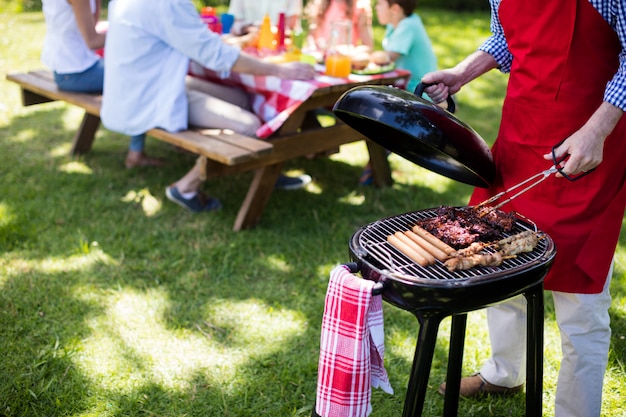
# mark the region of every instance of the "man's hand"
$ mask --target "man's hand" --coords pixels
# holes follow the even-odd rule
[[[604,142],[607,136],[611,133],[623,114],[622,110],[604,101],[599,108],[581,128],[565,140],[554,152],[557,160],[570,155],[562,170],[569,175],[573,175],[588,171],[598,166],[603,161],[603,154]],[[544,159],[548,160],[552,160],[552,153],[544,154]],[[556,175],[563,177],[560,173]]]

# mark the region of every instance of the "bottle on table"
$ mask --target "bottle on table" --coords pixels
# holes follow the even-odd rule
[[[210,30],[216,33],[222,33],[222,26],[214,8],[209,6],[207,6],[202,8],[200,14],[201,18]]]
[[[285,40],[286,23],[285,20],[285,13],[281,12],[279,16],[277,27],[277,43],[276,47],[277,51],[282,52],[286,51]]]
[[[302,23],[300,18],[298,18],[293,29],[291,33],[291,41],[292,45],[296,47],[298,50],[302,50],[303,48],[306,35],[305,31],[303,30]]]
[[[272,30],[270,17],[267,13],[264,17],[260,30],[258,41],[258,48],[260,52],[265,52],[265,53],[273,51],[275,48],[275,38]]]
[[[348,20],[339,20],[341,21],[332,22],[329,46],[325,53],[326,75],[345,78],[351,74],[351,61],[350,57],[351,47],[351,22]]]

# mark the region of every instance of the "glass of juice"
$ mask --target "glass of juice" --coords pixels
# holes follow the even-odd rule
[[[331,53],[326,56],[325,63],[325,74],[331,76],[344,78],[349,76],[351,72],[351,61],[349,57],[345,55],[337,53]]]

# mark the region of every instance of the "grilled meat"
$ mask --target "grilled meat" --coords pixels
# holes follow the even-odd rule
[[[485,248],[485,244],[481,242],[475,242],[464,248],[455,251],[449,254],[450,257],[465,257],[470,256],[476,254],[480,252]]]
[[[420,221],[417,224],[449,245],[457,249],[463,248],[475,242],[486,242],[503,239],[506,233],[512,230],[516,219],[514,213],[507,213],[490,208],[488,213],[482,213],[482,208],[467,207],[459,208],[443,206],[438,209],[437,216],[432,218]]]
[[[538,243],[543,237],[543,235],[530,231],[525,231],[502,240],[495,245],[499,252],[506,256],[514,256],[521,253],[531,252],[536,247]]]
[[[503,255],[499,252],[495,252],[493,253],[488,253],[482,254],[478,253],[467,256],[454,257],[445,261],[444,264],[450,272],[469,269],[476,266],[499,266],[503,260]]]
[[[530,252],[535,249],[539,241],[543,238],[542,234],[531,231],[526,231],[504,238],[491,245],[487,245],[481,242],[475,242],[465,248],[455,251],[450,254],[450,259],[446,260],[444,264],[450,272],[469,269],[478,266],[497,266],[501,264],[504,259],[514,257],[521,253]],[[483,252],[487,247],[496,251],[492,253]]]

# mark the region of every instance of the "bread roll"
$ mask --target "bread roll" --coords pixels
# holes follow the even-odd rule
[[[370,55],[370,57],[371,61],[377,65],[382,66],[386,65],[390,63],[390,58],[386,51],[373,51]]]
[[[368,53],[364,52],[357,52],[351,56],[351,60],[352,68],[356,70],[362,70],[367,67],[367,66],[370,62],[370,56]]]

